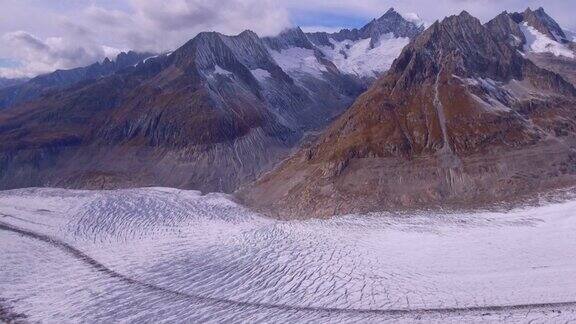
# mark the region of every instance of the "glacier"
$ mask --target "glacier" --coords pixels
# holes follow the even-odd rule
[[[489,322],[561,321],[576,317],[576,221],[576,200],[564,200],[505,211],[455,213],[426,212],[406,214],[380,213],[294,221],[281,221],[265,217],[242,206],[229,195],[164,188],[149,188],[103,191],[28,188],[0,192],[0,310],[9,309],[31,321],[68,322],[327,322]]]
[[[371,39],[349,40],[337,41],[331,38],[330,39],[332,46],[319,46],[321,50],[336,66],[342,72],[360,77],[366,77],[373,78],[388,70],[393,62],[399,55],[404,47],[409,43],[409,38],[405,37],[396,37],[391,33],[381,35],[373,48],[370,47]]]

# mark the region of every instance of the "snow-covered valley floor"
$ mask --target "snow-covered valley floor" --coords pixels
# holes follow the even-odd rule
[[[196,192],[161,188],[113,191],[78,191],[58,189],[26,189],[0,192],[0,320],[19,313],[32,322],[333,322],[497,322],[563,322],[576,319],[576,200],[500,213],[396,215],[349,215],[331,219],[283,222],[262,217],[236,204],[224,195],[212,194],[203,197]]]

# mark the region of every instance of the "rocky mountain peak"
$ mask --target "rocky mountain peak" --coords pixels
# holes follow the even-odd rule
[[[508,43],[514,47],[520,50],[526,41],[525,36],[521,30],[517,22],[513,18],[513,16],[506,11],[504,11],[496,17],[485,24],[491,34],[499,40]]]
[[[527,8],[524,12],[520,13],[512,13],[511,17],[517,24],[525,23],[534,28],[543,34],[554,40],[561,42],[568,42],[568,40],[565,33],[556,21],[546,13],[544,9],[541,7],[536,10],[532,10],[531,8]]]
[[[396,37],[402,37],[413,38],[424,30],[424,26],[418,26],[412,22],[408,21],[393,8],[391,8],[379,18],[373,20],[359,30],[361,38],[371,38],[375,43],[381,35],[391,33]]]
[[[131,50],[127,52],[122,52],[117,55],[115,59],[116,64],[123,67],[132,65],[142,59],[142,57],[148,56],[152,56],[154,54],[148,53],[139,53]]]
[[[314,44],[309,40],[306,34],[302,31],[300,27],[293,27],[295,28],[290,28],[283,31],[278,35],[274,37],[265,37],[264,40],[269,47],[274,50],[278,51],[292,47],[296,47],[315,50]]]
[[[242,65],[252,68],[260,66],[263,62],[267,62],[271,60],[269,55],[261,39],[252,31],[247,30],[235,36],[229,36],[216,32],[202,32],[176,51],[171,56],[177,65],[182,67],[191,66],[197,67],[203,70],[214,70],[216,65],[225,69],[234,70]],[[248,74],[247,70],[241,73]]]
[[[458,15],[454,15],[446,17],[442,21],[437,21],[417,37],[415,39],[415,43],[421,43],[425,42],[434,43],[439,42],[438,45],[444,45],[462,41],[466,36],[480,32],[481,32],[482,25],[478,19],[472,16],[467,11],[463,11]]]
[[[511,47],[501,43],[491,35],[490,31],[481,24],[479,20],[464,10],[461,14],[448,17],[441,21],[436,22],[420,35],[409,45],[404,50],[393,66],[393,70],[421,74],[426,72],[431,73],[437,72],[441,66],[449,66],[452,71],[463,75],[474,74],[491,77],[497,79],[507,79],[518,75],[517,53]],[[423,69],[423,65],[429,65],[430,69]]]
[[[259,37],[254,31],[250,30],[244,30],[244,31],[239,34],[238,33],[238,38],[253,39],[251,40],[258,39]]]
[[[469,13],[467,11],[463,10],[460,14],[456,15],[452,15],[445,18],[441,21],[441,25],[447,25],[451,26],[460,25],[467,25],[475,27],[473,28],[477,28],[482,25],[481,24],[480,20]]]
[[[394,20],[401,18],[403,19],[403,17],[392,7],[386,11],[382,16],[376,19],[373,19],[372,22],[375,22],[386,23],[387,21]]]

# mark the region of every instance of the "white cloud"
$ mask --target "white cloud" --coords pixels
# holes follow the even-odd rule
[[[173,49],[181,45],[201,31],[216,31],[228,34],[236,34],[244,30],[249,29],[263,36],[275,34],[290,25],[290,19],[289,12],[275,0],[168,0],[160,1],[138,0],[130,0],[131,12],[125,12],[93,6],[89,7],[85,12],[90,24],[97,27],[103,32],[114,37],[125,46],[133,49],[160,52]]]
[[[29,77],[59,69],[64,69],[71,68],[83,65],[87,65],[99,60],[108,54],[117,53],[118,51],[112,48],[103,46],[87,41],[82,42],[74,38],[52,37],[41,39],[24,31],[8,32],[2,38],[2,43],[6,45],[13,57],[17,57],[20,63],[18,66],[0,69],[0,76],[13,78],[18,77]]]
[[[123,10],[96,5],[97,1],[91,2],[78,1],[70,10],[51,9],[49,1],[34,3],[38,6],[45,6],[45,12],[34,7],[29,12],[29,16],[22,15],[26,8],[26,1],[7,0],[8,11],[19,16],[20,23],[0,12],[0,52],[0,58],[14,58],[21,62],[20,66],[0,68],[0,76],[9,77],[30,76],[59,69],[81,66],[101,60],[105,57],[115,56],[119,48],[158,52],[175,49],[202,31],[217,31],[228,34],[235,34],[249,28],[262,36],[276,34],[291,25],[288,11],[275,0],[167,0],[161,1],[139,0],[124,0],[126,6]],[[22,26],[17,31],[9,30],[16,26]],[[51,19],[49,23],[43,18],[43,14]],[[28,2],[28,6],[35,6]],[[8,19],[2,22],[3,17]]]

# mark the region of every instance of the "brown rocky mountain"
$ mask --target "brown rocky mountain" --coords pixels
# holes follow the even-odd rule
[[[398,209],[485,207],[494,203],[515,201],[548,190],[576,184],[576,90],[566,77],[537,65],[522,50],[526,42],[520,23],[535,24],[535,19],[543,17],[543,9],[535,12],[528,10],[522,15],[505,13],[484,25],[466,12],[437,21],[405,47],[390,69],[313,143],[250,186],[239,191],[238,197],[250,205],[289,217],[324,216],[343,213]],[[549,20],[536,28],[551,25]],[[550,29],[550,34],[559,35],[557,30]]]

